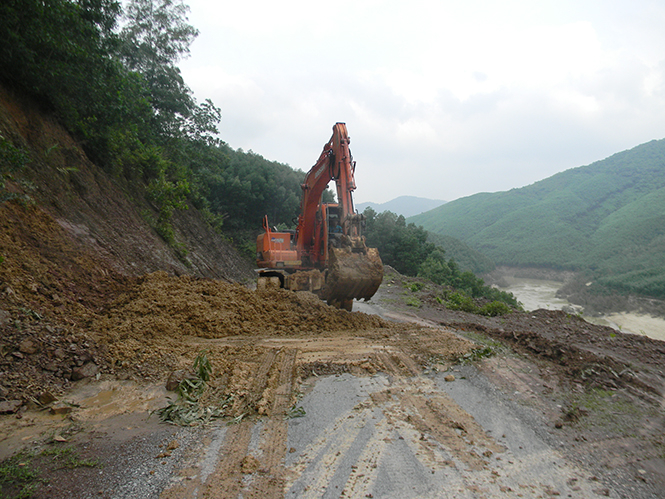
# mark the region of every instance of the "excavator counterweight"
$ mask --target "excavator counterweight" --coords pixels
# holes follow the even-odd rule
[[[325,145],[319,159],[308,173],[302,186],[301,208],[297,228],[293,231],[279,231],[271,230],[266,216],[264,223],[265,232],[257,236],[258,287],[279,286],[287,289],[312,291],[333,306],[351,311],[353,299],[370,299],[380,286],[383,276],[383,266],[377,250],[366,246],[363,234],[365,220],[363,215],[354,212],[352,193],[356,189],[354,176],[355,166],[349,147],[350,140],[344,123],[336,123],[333,128],[333,136]],[[329,183],[335,180],[338,203],[321,203],[322,195]]]

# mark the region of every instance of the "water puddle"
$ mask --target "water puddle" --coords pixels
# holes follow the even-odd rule
[[[18,418],[14,415],[0,415],[0,460],[10,455],[27,444],[39,442],[47,439],[60,438],[61,433],[74,424],[96,425],[115,416],[137,414],[142,418],[147,418],[152,411],[166,405],[167,393],[163,383],[155,385],[142,385],[132,381],[107,380],[99,382],[82,382],[57,402],[71,407],[71,411],[60,414],[52,414],[47,408],[39,410],[28,410]]]

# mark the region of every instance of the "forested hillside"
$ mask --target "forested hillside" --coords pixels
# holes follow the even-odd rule
[[[409,276],[425,278],[435,283],[457,290],[454,294],[457,302],[446,306],[478,312],[470,298],[482,298],[491,301],[504,303],[496,309],[496,303],[486,312],[491,315],[505,309],[505,303],[516,308],[519,304],[513,295],[486,285],[474,272],[487,272],[494,268],[492,262],[478,254],[463,243],[453,238],[437,236],[427,232],[423,227],[407,222],[404,216],[387,211],[378,214],[369,206],[363,213],[366,218],[366,239],[368,247],[378,248],[383,263],[392,267],[402,274]],[[463,265],[458,264],[457,257],[463,261]],[[432,235],[435,241],[429,241]]]
[[[273,223],[290,222],[297,213],[304,172],[264,158],[258,154],[233,149],[218,137],[217,128],[223,111],[209,100],[198,103],[181,75],[177,63],[189,54],[189,46],[199,32],[187,20],[188,8],[181,2],[149,0],[131,0],[123,4],[112,0],[8,0],[0,3],[0,83],[18,98],[24,97],[38,103],[42,110],[62,123],[91,160],[129,191],[146,199],[156,210],[157,216],[150,218],[154,228],[169,244],[176,244],[172,224],[173,212],[193,207],[200,210],[211,224],[234,235],[260,228],[263,215],[268,214]],[[5,189],[1,179],[20,176],[20,170],[31,165],[25,144],[20,137],[6,133],[0,139],[0,200],[16,196]],[[61,146],[55,142],[48,151],[55,151]]]
[[[409,219],[431,231],[458,238],[490,257],[495,263],[516,266],[537,266],[588,271],[600,283],[621,292],[629,292],[665,298],[665,140],[655,140],[586,166],[571,169],[523,188],[493,194],[483,193],[454,201],[429,212]]]
[[[493,261],[485,255],[475,250],[459,239],[449,236],[439,234],[428,231],[428,241],[445,251],[446,256],[455,260],[461,269],[470,271],[476,274],[485,274],[493,271],[496,267]]]
[[[412,196],[401,196],[384,203],[378,203],[368,202],[356,204],[356,208],[362,213],[368,206],[378,213],[389,211],[405,217],[413,216],[433,209],[445,203],[445,201],[424,198]]]

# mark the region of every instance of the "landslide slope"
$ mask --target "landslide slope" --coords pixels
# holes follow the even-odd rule
[[[620,291],[665,297],[665,139],[649,142],[589,165],[571,169],[525,187],[497,193],[482,193],[450,202],[436,209],[408,219],[430,231],[458,238],[489,257],[498,264],[517,266],[541,266],[594,272],[601,281]]]
[[[116,297],[136,285],[138,277],[158,270],[173,275],[241,282],[253,278],[251,266],[219,235],[214,232],[194,208],[175,213],[173,220],[176,245],[165,244],[148,222],[156,217],[155,209],[125,185],[122,179],[110,177],[88,159],[77,144],[55,119],[31,101],[17,96],[0,87],[0,161],[11,161],[14,153],[23,156],[25,166],[0,179],[0,198],[15,197],[0,203],[0,412],[12,410],[47,391],[56,395],[67,389],[76,379],[109,369],[109,357],[101,329],[91,330],[92,321],[109,308]],[[6,401],[18,404],[1,406]],[[88,372],[80,370],[88,364]]]
[[[157,211],[119,177],[111,177],[88,159],[80,147],[57,121],[33,102],[0,87],[0,135],[9,146],[23,151],[27,157],[25,167],[13,173],[11,179],[5,181],[5,190],[30,198],[24,210],[0,205],[0,220],[9,224],[6,235],[12,232],[19,232],[19,220],[49,219],[64,230],[55,237],[73,239],[82,245],[94,258],[99,271],[113,270],[124,275],[135,276],[160,270],[179,275],[186,274],[202,277],[242,280],[252,278],[251,267],[224,239],[213,231],[194,207],[176,212],[173,219],[176,244],[168,245],[148,223],[157,218]],[[0,249],[4,258],[11,261],[17,249],[10,245]],[[41,231],[30,234],[36,245],[48,246]],[[14,211],[11,217],[6,210]]]

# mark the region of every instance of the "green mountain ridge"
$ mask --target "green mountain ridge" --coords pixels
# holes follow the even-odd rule
[[[396,198],[384,203],[365,202],[361,203],[356,203],[356,207],[361,213],[369,206],[378,213],[385,211],[390,211],[394,213],[408,217],[426,212],[439,206],[447,201],[424,198],[413,196],[400,196]]]
[[[497,264],[516,266],[536,266],[587,271],[601,282],[617,290],[665,298],[665,139],[649,142],[589,165],[570,169],[525,187],[497,193],[482,193],[456,200],[408,220],[432,232],[457,238],[489,257]]]
[[[467,245],[467,244],[456,238],[431,232],[428,232],[428,241],[434,244],[445,251],[446,257],[454,259],[455,261],[463,271],[467,270],[477,274],[484,274],[490,272],[495,269],[495,265],[490,258]]]

